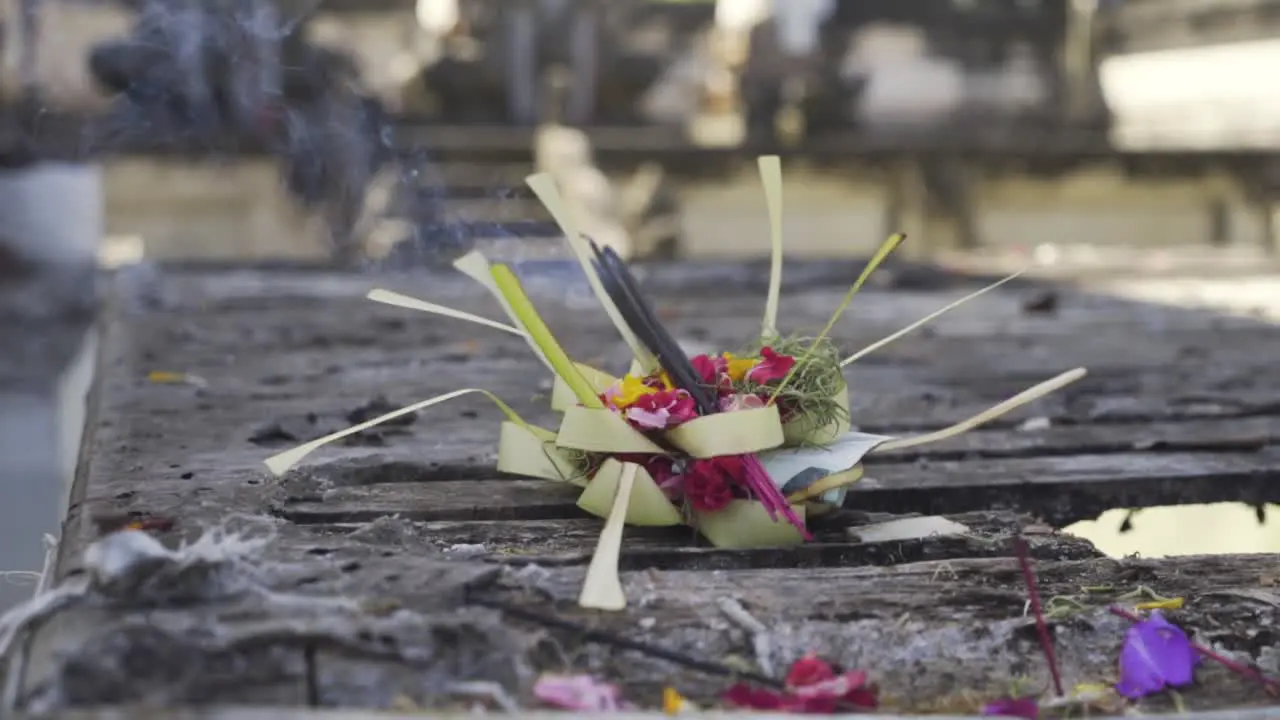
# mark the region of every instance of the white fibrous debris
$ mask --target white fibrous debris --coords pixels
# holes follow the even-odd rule
[[[217,529],[205,533],[193,543],[171,550],[143,530],[126,530],[110,533],[91,544],[83,553],[84,572],[67,578],[54,587],[47,577],[42,585],[45,589],[27,602],[13,608],[0,617],[0,660],[8,657],[17,640],[31,626],[63,610],[92,601],[107,603],[135,602],[159,604],[175,600],[210,599],[255,591],[271,601],[277,597],[257,581],[256,555],[271,540],[271,534],[254,538]]]
[[[449,546],[445,550],[446,553],[460,556],[471,556],[484,554],[488,552],[488,547],[484,544],[461,543]]]
[[[146,532],[135,530],[126,530],[109,534],[93,544],[86,550],[84,558],[85,569],[89,574],[92,584],[99,586],[111,586],[140,574],[152,572],[164,565],[175,561],[175,554]]]

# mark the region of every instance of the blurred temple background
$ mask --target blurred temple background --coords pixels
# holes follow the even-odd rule
[[[749,162],[758,152],[788,151],[789,204],[806,223],[792,228],[801,253],[845,253],[876,241],[888,226],[912,229],[920,251],[1031,244],[1236,245],[1241,253],[1275,249],[1272,148],[1280,137],[1280,103],[1265,80],[1280,64],[1280,5],[1266,0],[786,0],[655,1],[627,0],[9,0],[4,20],[4,87],[12,135],[37,139],[41,156],[92,157],[102,169],[105,248],[157,258],[358,256],[385,253],[407,237],[427,251],[496,236],[545,234],[544,215],[522,190],[521,178],[534,163],[556,172],[598,224],[621,226],[639,256],[653,252],[697,256],[758,252],[764,246],[738,210],[755,190]]]
[[[1280,193],[1280,0],[6,0],[0,8],[0,387],[0,569],[38,569],[42,532],[55,533],[72,467],[92,349],[92,276],[99,265],[144,273],[152,262],[260,259],[402,269],[441,264],[475,245],[511,258],[555,258],[559,250],[552,223],[521,182],[535,167],[553,174],[591,234],[637,260],[761,256],[768,247],[753,158],[762,153],[784,153],[788,249],[795,256],[851,258],[871,249],[893,228],[910,232],[915,259],[994,265],[1036,259],[1070,273],[1124,264],[1164,269],[1213,263],[1254,273],[1280,252],[1275,219]],[[1218,517],[1225,549],[1280,549],[1276,529],[1240,521],[1229,506]],[[1113,520],[1090,536],[1111,552],[1154,551],[1119,537]],[[1175,518],[1162,525],[1157,511],[1146,511],[1144,526],[1175,528],[1150,546],[1179,553]],[[1280,290],[1264,282],[1248,302],[1280,313]]]

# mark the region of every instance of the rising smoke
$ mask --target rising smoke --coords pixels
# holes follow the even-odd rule
[[[369,218],[368,198],[379,174],[388,172],[397,193],[410,173],[393,167],[390,125],[383,105],[362,86],[359,71],[349,56],[309,44],[300,32],[314,5],[282,13],[275,4],[253,0],[141,0],[136,3],[137,17],[130,35],[98,45],[88,60],[92,76],[115,97],[109,115],[94,127],[89,143],[98,152],[120,151],[143,144],[207,154],[249,150],[270,153],[280,160],[283,182],[304,208],[322,218],[329,229],[334,257],[345,266],[363,261],[363,236],[378,218]],[[419,214],[431,212],[431,203],[414,203],[423,207]]]

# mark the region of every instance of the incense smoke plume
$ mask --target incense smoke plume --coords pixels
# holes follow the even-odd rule
[[[503,236],[504,229],[446,220],[442,212],[442,184],[436,178],[426,149],[396,152],[392,125],[383,104],[365,88],[354,60],[345,54],[310,44],[301,33],[317,2],[302,8],[250,0],[137,0],[137,19],[129,36],[97,45],[88,60],[90,71],[102,88],[115,95],[111,109],[84,140],[87,152],[119,152],[143,145],[213,156],[248,150],[269,153],[279,159],[284,185],[304,209],[326,222],[336,260],[345,265],[371,265],[366,253],[371,236],[395,252],[382,253],[381,267],[409,267],[449,260],[470,249],[476,235]]]

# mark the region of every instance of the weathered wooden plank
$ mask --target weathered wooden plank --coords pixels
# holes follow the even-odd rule
[[[519,593],[507,600],[529,611],[548,614],[701,658],[751,657],[750,640],[718,611],[719,600],[733,597],[770,632],[774,663],[783,664],[807,652],[817,652],[847,666],[868,669],[880,682],[888,710],[899,712],[975,712],[983,699],[1007,693],[1009,677],[1028,677],[1040,687],[1048,682],[1030,618],[1024,615],[1025,595],[1018,566],[1011,557],[916,563],[892,567],[829,568],[818,578],[803,569],[720,572],[627,572],[623,582],[633,603],[624,613],[600,614],[576,608],[573,602],[584,573],[579,569],[559,569],[538,579],[534,593]],[[1257,648],[1247,640],[1251,629],[1275,614],[1269,605],[1214,595],[1212,591],[1242,588],[1257,592],[1261,576],[1275,571],[1274,555],[1137,560],[1040,561],[1037,568],[1042,597],[1076,597],[1088,607],[1056,622],[1055,642],[1065,684],[1114,680],[1115,659],[1126,623],[1106,613],[1105,605],[1142,584],[1166,596],[1186,596],[1188,608],[1175,614],[1176,620],[1203,640],[1241,648]],[[696,697],[713,697],[723,681],[700,677],[637,653],[580,646],[565,634],[566,650],[578,659],[575,668],[625,682],[635,697],[651,697],[676,674],[682,690]],[[1258,687],[1207,663],[1199,672],[1197,689],[1184,695],[1191,708],[1264,705],[1270,700]],[[1080,587],[1110,588],[1105,592],[1084,595]],[[1035,541],[1051,546],[1055,538],[1042,536]],[[1159,708],[1158,700],[1143,705]]]
[[[197,609],[191,609],[169,627],[154,613],[144,616],[140,611],[132,622],[122,623],[119,616],[80,612],[57,619],[63,633],[75,626],[80,641],[45,672],[30,674],[20,702],[32,712],[48,712],[60,708],[148,703],[181,706],[215,702],[236,705],[295,707],[308,705],[308,664],[302,647],[284,645],[237,648],[225,651],[207,647],[210,634],[235,633],[241,623],[224,619],[215,622],[200,617]],[[139,655],[145,655],[147,662],[137,662]]]
[[[1280,502],[1275,456],[1268,453],[1126,453],[915,462],[878,465],[870,470],[866,479],[855,485],[846,503],[848,507],[881,512],[953,513],[1012,506],[1039,514],[1058,524],[1091,517],[1113,507],[1232,501]],[[362,522],[394,514],[413,520],[523,520],[582,517],[574,502],[580,491],[572,486],[533,480],[470,480],[386,483],[332,487],[315,496],[286,499],[278,513],[297,523]]]
[[[899,363],[932,364],[953,352],[980,353],[981,358],[1033,372],[1048,364],[1063,366],[1077,364],[1130,368],[1143,363],[1190,361],[1253,357],[1280,344],[1280,329],[1255,320],[1213,320],[1204,313],[1185,311],[1177,318],[1142,321],[1139,303],[1117,303],[1081,313],[1070,323],[1053,318],[1023,317],[1013,310],[998,317],[961,310],[869,357],[890,358]],[[314,293],[310,296],[248,297],[212,302],[201,311],[182,307],[187,323],[175,322],[168,331],[200,336],[194,340],[210,346],[225,338],[248,334],[286,350],[349,346],[392,351],[404,348],[428,349],[434,342],[468,338],[502,346],[515,338],[453,320],[378,305],[363,299],[365,291],[382,283],[370,282],[349,288],[350,295],[334,297]],[[735,302],[685,296],[657,299],[657,306],[674,334],[729,350],[749,341],[759,324],[759,309],[734,292]],[[612,341],[616,336],[600,312],[583,313],[584,306],[567,306],[568,295],[586,287],[567,267],[546,277],[557,282],[540,289],[542,277],[535,273],[528,278],[540,310],[570,350],[580,343],[599,353],[599,341]],[[852,350],[886,336],[943,305],[948,295],[930,295],[911,303],[891,292],[871,292],[833,331],[833,337]],[[817,332],[841,298],[827,293],[807,293],[784,298],[789,309],[785,330]],[[493,301],[460,287],[452,293],[388,282],[395,289],[483,315],[498,316]],[[195,334],[189,322],[194,317],[214,316]],[[316,315],[314,303],[321,300],[332,306],[323,318]],[[1133,333],[1144,333],[1142,343],[1132,342]],[[1090,333],[1090,343],[1078,341],[1082,332]],[[1018,303],[1017,297],[1004,299],[1005,303]]]
[[[894,648],[881,662],[906,660],[909,648],[920,648],[919,682],[891,672],[887,689],[894,708],[938,710],[962,688],[990,694],[1037,662],[1011,565],[972,559],[1003,555],[1010,527],[976,528],[975,537],[884,543],[854,543],[847,531],[857,512],[818,524],[820,543],[783,550],[726,552],[697,547],[687,531],[629,531],[623,561],[634,610],[610,619],[569,608],[601,523],[573,508],[574,490],[542,482],[495,478],[490,472],[497,419],[480,400],[428,411],[413,424],[320,452],[283,483],[265,476],[260,461],[298,440],[248,440],[274,419],[301,436],[337,428],[378,393],[403,403],[467,385],[497,390],[536,422],[554,421],[528,378],[542,375],[519,339],[362,301],[359,296],[377,281],[324,274],[234,273],[161,279],[154,304],[116,322],[109,344],[91,462],[78,491],[59,572],[69,572],[103,515],[170,515],[180,522],[166,540],[188,539],[235,513],[259,519],[274,507],[279,531],[263,558],[280,565],[261,580],[273,590],[394,599],[428,616],[488,591],[505,565],[545,564],[551,597],[517,597],[529,607],[656,640],[708,658],[743,652],[745,644],[713,616],[715,593],[735,593],[785,640],[788,653],[818,648],[854,657],[880,643]],[[856,423],[870,430],[938,427],[975,413],[1074,359],[1097,361],[1092,378],[1004,423],[1035,415],[1051,421],[1042,431],[987,430],[923,451],[878,459],[853,501],[858,507],[933,511],[942,504],[979,508],[1008,501],[1061,520],[1063,513],[1150,501],[1271,498],[1280,388],[1267,363],[1280,349],[1274,329],[1242,319],[1211,325],[1203,315],[1063,293],[1057,316],[1023,316],[1019,292],[994,295],[998,312],[962,314],[936,334],[916,336],[851,370]],[[373,704],[424,688],[423,671],[411,662],[321,650],[311,655],[284,647],[288,691],[263,700]],[[1260,560],[1241,559],[1232,574],[1219,566],[1059,564],[1053,558],[1092,556],[1087,544],[1056,539],[1035,544],[1048,594],[1069,592],[1075,583],[1149,584],[1164,593],[1242,583]],[[743,337],[759,323],[754,275],[677,292],[691,277],[658,272],[647,280],[680,336],[705,343]],[[583,317],[560,281],[536,289],[537,300],[572,351],[613,367],[623,362],[604,319]],[[658,683],[674,679],[709,698],[719,685],[630,654],[590,650],[576,667],[628,680],[639,702],[652,705]],[[870,292],[852,310],[845,339],[869,341],[943,304],[943,294]],[[1090,616],[1065,627],[1066,659],[1080,676],[1111,663],[1097,648],[1119,637],[1114,621]],[[798,325],[823,322],[848,279],[787,298],[783,314]],[[492,301],[457,282],[422,288],[414,294],[494,317]],[[111,627],[110,618],[86,617],[55,628],[56,646],[71,649]],[[1191,618],[1198,629],[1219,618],[1233,630],[1255,620],[1236,604],[1210,618],[1196,601]],[[1253,703],[1253,688],[1213,686],[1193,704]],[[153,369],[193,373],[204,386],[153,384],[144,378]],[[189,698],[222,691],[213,680],[191,684]],[[375,519],[356,528],[335,526],[334,520]],[[699,578],[705,579],[702,594],[679,595]],[[945,558],[878,571],[877,565]],[[1154,417],[1178,420],[1151,424],[1132,421]],[[27,689],[41,686],[37,666]]]
[[[484,360],[471,357],[474,347],[447,344],[432,350],[343,353],[350,361],[335,364],[330,354],[245,358],[228,367],[223,353],[203,361],[175,358],[163,364],[200,375],[210,386],[207,390],[160,385],[137,387],[139,402],[146,402],[151,417],[168,423],[191,412],[193,394],[203,427],[224,434],[224,442],[239,444],[275,420],[316,436],[346,426],[339,416],[383,393],[394,403],[405,403],[457,388],[481,385],[503,396],[531,421],[550,424],[554,418],[526,380],[532,361],[519,358]],[[1265,413],[1280,400],[1280,391],[1270,386],[1272,375],[1261,368],[1235,379],[1244,387],[1224,389],[1224,382],[1167,366],[1163,371],[1119,376],[1095,375],[1058,396],[1047,398],[997,423],[1007,426],[1034,415],[1056,422],[1118,422],[1164,418],[1229,417]],[[865,366],[849,374],[854,384],[851,407],[857,424],[866,431],[896,433],[935,428],[973,415],[1031,384],[1031,379],[922,377],[913,369]],[[426,412],[415,427],[395,430],[421,437],[441,463],[457,463],[490,446],[494,423],[486,417],[473,417],[477,412],[495,416],[485,400],[477,397]],[[416,451],[411,444],[398,444],[387,452]],[[269,447],[286,447],[290,441],[284,436]],[[507,346],[513,356],[526,349]],[[138,363],[157,367],[143,356]]]
[[[189,410],[196,398],[186,392],[189,411],[184,423],[147,411],[146,375],[159,347],[140,344],[136,326],[109,311],[100,347],[101,362],[90,405],[92,409],[55,570],[60,579],[81,570],[83,549],[100,535],[102,518],[119,513],[176,518],[175,530],[164,537],[169,542],[189,541],[237,516],[265,524],[264,510],[279,490],[261,482],[260,453],[243,441],[231,444],[219,432],[199,432],[209,419]],[[176,704],[211,702],[293,706],[308,704],[314,692],[311,664],[302,645],[264,642],[221,651],[201,645],[209,638],[236,634],[246,626],[245,612],[235,607],[188,608],[168,631],[162,628],[148,597],[124,598],[111,610],[80,610],[61,614],[28,645],[21,676],[7,678],[16,685],[18,696],[33,709],[149,700]],[[436,566],[423,556],[415,565],[420,591],[440,597],[442,608],[456,605],[460,584],[492,571],[477,564],[473,575],[459,562]],[[290,588],[292,579],[320,573],[323,559],[298,554],[267,558],[282,563],[257,579],[265,589]],[[157,467],[173,471],[175,485],[153,491]],[[133,668],[137,652],[147,656],[146,669]]]
[[[1054,425],[1041,429],[1034,426],[1022,430],[980,429],[932,444],[874,455],[865,461],[869,465],[919,459],[942,460],[958,460],[977,457],[991,458],[1108,453],[1133,451],[1178,452],[1186,451],[1245,452],[1261,450],[1280,441],[1280,416],[1269,416],[1108,425]]]
[[[1280,393],[1270,381],[1265,359],[1280,351],[1273,329],[1152,333],[1142,344],[1129,341],[1133,333],[1102,333],[1096,327],[1088,344],[1066,334],[1033,339],[1009,335],[975,344],[966,339],[942,336],[914,338],[865,361],[850,371],[855,414],[861,427],[874,431],[936,427],[965,417],[1076,361],[1092,365],[1093,375],[1069,390],[1023,412],[1057,419],[1122,421],[1257,414],[1280,405]],[[201,315],[199,333],[192,330],[197,318],[178,313],[143,330],[145,347],[183,347],[170,361],[209,378],[221,393],[247,393],[256,400],[270,394],[284,414],[302,415],[323,410],[337,377],[353,391],[362,384],[370,394],[413,387],[415,397],[480,382],[517,402],[531,391],[521,370],[535,367],[520,341],[454,322],[363,304],[338,307],[318,318],[314,299],[262,300],[215,303],[218,318]],[[599,357],[600,339],[612,335],[604,323],[571,318],[564,309],[548,313],[550,319],[574,328],[564,339],[570,347],[594,347],[583,359],[618,366],[622,357]],[[240,356],[229,366],[221,349],[247,341],[269,350],[256,357]],[[749,329],[756,320],[739,316],[714,323]],[[689,324],[687,335],[711,338]],[[965,363],[941,362],[940,358],[965,358]],[[472,310],[492,311],[478,301]],[[621,348],[606,341],[603,346],[617,352]],[[492,357],[498,365],[481,368]]]
[[[1135,452],[1255,452],[1280,442],[1280,416],[1252,417],[1106,425],[1055,425],[1046,417],[1049,427],[980,429],[931,444],[877,454],[865,459],[868,466],[925,460],[962,460]],[[491,466],[496,430],[492,423],[481,421],[458,423],[450,433],[450,440],[432,443],[414,440],[434,429],[429,417],[420,419],[418,425],[405,431],[406,447],[385,449],[376,459],[324,462],[320,473],[327,482],[344,485],[492,478]]]
[[[416,585],[430,586],[433,581],[406,571],[401,556],[430,555],[441,550],[451,557],[478,558],[505,565],[571,566],[588,564],[603,525],[598,519],[455,522],[414,522],[399,518],[386,518],[371,526],[357,523],[294,527],[285,546],[273,552],[300,552],[324,558],[343,571],[349,587],[378,587],[378,592],[413,593]],[[747,550],[719,550],[700,542],[688,528],[627,528],[620,566],[627,570],[662,569],[728,570],[773,567],[808,568],[890,564],[951,557],[982,557],[1006,554],[1003,540],[1029,522],[1026,518],[1006,513],[983,512],[947,516],[970,529],[965,537],[863,542],[852,534],[877,519],[902,517],[876,514],[848,513],[813,523],[815,541],[801,546]],[[1068,538],[1055,545],[1047,559],[1098,557],[1098,552],[1086,541]],[[317,575],[308,582],[327,582],[326,578]],[[482,582],[471,582],[470,588],[480,587]]]
[[[372,317],[402,320],[411,325],[429,321],[427,316],[377,306],[362,299],[369,287],[383,285],[424,298],[494,315],[498,314],[492,300],[459,273],[419,272],[375,278],[310,271],[289,272],[243,269],[217,275],[195,271],[170,273],[155,282],[170,309],[192,312],[227,312],[252,309],[309,314],[321,325],[349,318],[348,311]],[[933,332],[945,336],[1071,335],[1108,328],[1146,329],[1152,341],[1160,342],[1159,334],[1172,331],[1266,330],[1263,318],[1222,312],[1203,302],[1187,307],[1134,301],[1082,289],[1016,281],[932,323]],[[759,319],[768,275],[767,264],[711,262],[640,268],[641,280],[668,318],[694,327]],[[978,287],[973,279],[934,269],[925,284],[928,290],[869,287],[859,295],[836,334],[891,332],[944,306]],[[856,262],[789,262],[784,269],[782,318],[785,327],[825,322],[860,269]],[[586,285],[571,261],[558,265],[519,268],[539,309],[551,314],[565,312],[566,285]],[[1024,306],[1048,292],[1055,296],[1053,312],[1026,312]],[[322,300],[335,311],[316,318],[314,302]],[[579,322],[604,323],[604,318],[594,312],[576,317]],[[535,282],[545,276],[563,280],[559,288]],[[274,318],[261,318],[270,326]]]
[[[1132,343],[1131,329],[1121,328],[1087,344],[1072,336],[1023,337],[993,334],[980,339],[925,334],[907,338],[852,366],[852,373],[883,372],[890,368],[916,373],[919,380],[952,378],[969,380],[1011,374],[1020,382],[1077,365],[1089,366],[1102,375],[1119,375],[1124,371],[1162,369],[1213,379],[1230,389],[1229,379],[1241,385],[1246,370],[1259,369],[1266,355],[1280,347],[1280,332],[1255,330],[1163,332],[1150,342]],[[469,354],[498,360],[519,361],[529,356],[517,337],[417,314],[409,318],[389,317],[378,308],[359,314],[354,307],[326,323],[308,319],[312,311],[248,308],[234,321],[176,314],[148,329],[144,338],[153,344],[180,339],[192,344],[179,352],[203,363],[202,354],[231,342],[251,341],[272,347],[285,357],[274,359],[277,365],[298,363],[319,372],[339,360],[362,367],[382,359],[389,367],[408,361],[420,364],[435,359]],[[547,313],[547,322],[562,321],[561,341],[584,361],[609,362],[607,370],[625,366],[625,348],[615,342],[612,330],[598,322]],[[747,320],[738,319],[743,333],[704,333],[672,323],[673,332],[690,341],[690,350],[736,349],[742,338],[748,338]],[[883,334],[849,330],[835,336],[841,340],[856,332],[868,344]],[[244,358],[251,370],[272,364],[272,357]],[[964,363],[943,363],[944,358],[966,359]],[[197,317],[201,323],[199,333],[193,329]],[[851,350],[861,343],[847,342]],[[255,314],[268,316],[255,322]],[[884,327],[884,335],[897,328]]]
[[[796,548],[726,551],[694,548],[668,532],[666,546],[658,548],[656,539],[644,549],[628,541],[622,561],[622,568],[647,573],[659,569],[695,569],[705,573],[754,567],[837,568],[868,564],[890,564],[923,560],[1002,556],[1007,553],[1007,537],[1022,527],[1023,519],[1007,515],[986,513],[955,517],[971,529],[965,536],[862,543],[851,542],[838,527],[824,533],[838,543],[819,542]],[[354,568],[347,577],[346,592],[394,598],[406,607],[420,608],[418,579],[402,575],[408,564],[378,551],[393,546],[402,554],[438,541],[449,528],[438,523],[416,528],[404,522],[382,522],[383,544],[368,544],[365,552],[353,553],[353,545],[319,545],[333,561]],[[545,566],[585,564],[596,539],[591,532],[568,533],[549,523],[470,523],[473,534],[482,533],[493,552],[489,559]],[[327,683],[335,686],[325,701],[385,705],[398,695],[419,696],[425,683],[421,673],[409,672],[403,665],[358,663],[340,656],[318,655],[316,659],[322,687]],[[1050,543],[1036,543],[1032,554],[1047,560],[1098,557],[1097,551],[1086,541],[1063,536]],[[451,530],[461,532],[464,524],[458,523]],[[467,596],[485,591],[477,586]],[[538,577],[538,572],[514,577]],[[362,537],[373,534],[361,528]],[[554,547],[558,555],[545,553]]]
[[[83,658],[92,657],[94,642],[99,644],[98,654],[105,652],[100,630],[128,614],[87,610],[63,613],[33,637],[15,663],[21,663],[21,675],[6,678],[26,700],[41,692],[51,692],[54,707],[119,700],[136,702],[146,697],[147,679],[180,686],[174,696],[191,700],[220,694],[233,702],[292,706],[306,702],[306,660],[299,650],[272,648],[220,658],[229,669],[199,678],[181,677],[182,664],[171,666],[161,660],[149,663],[158,675],[177,669],[180,677],[164,679],[151,675],[126,684],[132,670],[122,663],[76,666]],[[146,476],[115,477],[119,465],[111,462],[113,452],[140,450],[134,429],[121,415],[135,409],[131,390],[137,379],[129,372],[117,374],[99,371],[90,390],[89,414],[54,570],[60,579],[77,570],[84,549],[98,534],[92,522],[92,498],[100,493],[136,492],[146,486]],[[128,325],[107,320],[103,325],[98,364],[99,369],[118,369],[134,346]],[[193,521],[204,519],[218,521],[229,512],[247,509],[262,502],[261,496],[252,502],[185,503],[184,510]],[[79,671],[85,682],[65,684],[56,681]]]
[[[362,522],[393,514],[415,520],[506,520],[559,518],[581,516],[574,504],[581,491],[573,486],[537,480],[465,480],[426,483],[388,484],[328,490],[315,500],[285,501],[279,515],[293,522]]]

